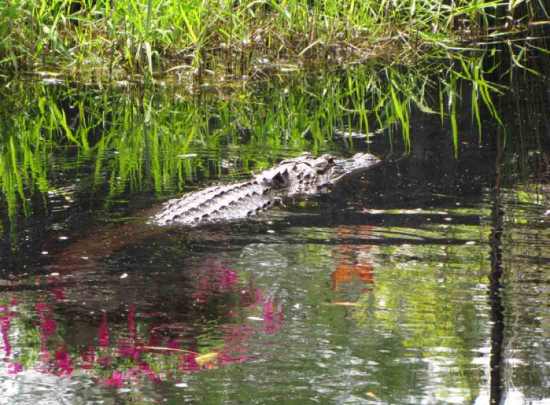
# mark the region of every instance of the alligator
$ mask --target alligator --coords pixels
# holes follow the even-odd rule
[[[296,158],[284,160],[277,165],[254,176],[249,180],[226,185],[215,185],[199,191],[187,193],[181,197],[167,201],[159,208],[154,208],[143,213],[144,221],[131,222],[124,224],[114,224],[92,232],[88,237],[81,238],[62,251],[50,267],[55,272],[70,272],[75,268],[83,268],[94,269],[99,258],[106,257],[138,240],[164,233],[164,228],[171,226],[178,228],[195,227],[209,224],[233,222],[254,216],[278,204],[288,202],[294,199],[313,197],[328,193],[337,185],[347,178],[353,177],[379,164],[381,159],[367,153],[358,153],[347,159],[340,159],[328,154],[315,158],[308,153]]]
[[[347,159],[340,159],[328,154],[315,158],[310,154],[305,154],[296,158],[284,160],[274,167],[255,175],[252,179],[234,184],[214,186],[166,202],[157,213],[152,216],[148,223],[158,225],[173,225],[198,226],[210,223],[227,222],[251,217],[289,199],[309,197],[328,193],[342,180],[356,175],[379,164],[381,160],[369,153],[358,153]]]

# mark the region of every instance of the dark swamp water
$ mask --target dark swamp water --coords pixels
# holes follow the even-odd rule
[[[0,109],[1,256],[0,261],[0,404],[245,403],[548,403],[550,399],[550,193],[550,88],[548,80],[517,74],[509,89],[499,88],[492,99],[502,121],[501,126],[483,103],[483,82],[430,78],[414,72],[369,67],[315,77],[301,76],[224,89],[203,88],[198,95],[172,85],[145,90],[122,84],[111,89],[55,84],[55,80],[14,82],[4,86]],[[298,201],[253,220],[198,229],[154,229],[144,224],[148,209],[171,197],[213,183],[234,181],[306,150],[346,155],[367,149],[384,159],[384,163],[321,201]],[[478,102],[482,131],[478,130],[475,109]],[[342,137],[342,132],[356,132],[354,137]],[[435,113],[441,105],[446,116]]]

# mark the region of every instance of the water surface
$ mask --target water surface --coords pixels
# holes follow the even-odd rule
[[[253,98],[239,104],[238,97],[183,99],[177,89],[135,92],[21,84],[10,88],[10,100],[2,103],[2,163],[2,238],[0,266],[0,403],[241,403],[544,403],[550,400],[549,207],[548,83],[540,80],[534,87],[539,91],[514,93],[521,105],[509,102],[512,93],[497,100],[504,122],[502,127],[486,112],[481,142],[467,102],[456,112],[461,138],[453,150],[453,123],[410,107],[410,140],[403,141],[397,129],[403,120],[380,120],[375,135],[366,136],[359,112],[333,112],[307,87],[260,88]],[[342,187],[331,198],[290,204],[255,220],[195,229],[158,229],[144,224],[148,209],[173,196],[216,182],[233,182],[305,150],[346,155],[365,149],[384,157],[385,163]],[[343,132],[358,132],[353,139],[338,137]]]

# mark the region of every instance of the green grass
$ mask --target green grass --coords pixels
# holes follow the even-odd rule
[[[14,81],[4,88],[4,96],[0,101],[0,187],[12,219],[22,207],[24,214],[29,212],[28,202],[33,196],[61,190],[73,185],[76,177],[91,193],[105,192],[107,206],[127,192],[150,190],[161,198],[179,193],[198,178],[216,178],[222,175],[236,176],[269,167],[282,158],[308,150],[316,154],[342,147],[351,153],[357,141],[348,138],[340,139],[335,133],[359,132],[373,136],[401,137],[406,152],[412,147],[411,116],[417,110],[441,116],[442,123],[451,128],[455,153],[459,151],[460,133],[458,115],[469,109],[482,134],[482,114],[489,112],[498,122],[499,116],[492,98],[501,90],[485,78],[484,62],[491,54],[487,52],[456,56],[453,62],[425,60],[405,69],[401,65],[373,63],[321,74],[296,73],[288,77],[278,76],[231,90],[230,94],[204,92],[191,96],[184,87],[131,86],[127,88],[110,88],[50,86],[39,82]],[[70,180],[68,184],[59,181],[62,177]]]
[[[0,75],[9,76],[17,72],[55,71],[79,80],[100,81],[107,79],[133,77],[137,79],[168,76],[178,79],[223,81],[243,77],[256,77],[276,71],[314,66],[340,66],[376,58],[413,63],[423,54],[436,50],[451,50],[478,47],[480,43],[514,41],[527,35],[525,29],[531,36],[547,29],[548,11],[540,0],[528,0],[520,2],[514,0],[488,1],[455,0],[447,2],[431,0],[310,0],[187,0],[4,0],[0,5]],[[514,46],[526,47],[519,42],[513,42]]]

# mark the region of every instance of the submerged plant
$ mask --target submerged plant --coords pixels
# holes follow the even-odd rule
[[[105,90],[82,87],[49,86],[41,83],[8,87],[1,103],[0,184],[12,221],[19,206],[26,215],[30,212],[29,196],[49,193],[50,197],[63,198],[69,206],[80,192],[105,194],[108,207],[123,194],[150,190],[160,197],[180,192],[198,179],[243,175],[253,170],[265,169],[281,158],[308,150],[317,153],[337,147],[352,149],[359,144],[400,133],[406,152],[412,148],[411,115],[418,111],[441,116],[442,124],[450,126],[455,152],[458,152],[460,136],[457,115],[468,105],[482,137],[482,116],[487,112],[499,122],[498,112],[493,97],[501,89],[486,78],[485,61],[488,54],[454,55],[453,62],[421,60],[414,66],[371,64],[317,75],[296,73],[217,94],[205,91],[193,96],[178,86],[162,90],[157,87],[110,88]],[[61,175],[70,173],[88,188],[61,181]]]

